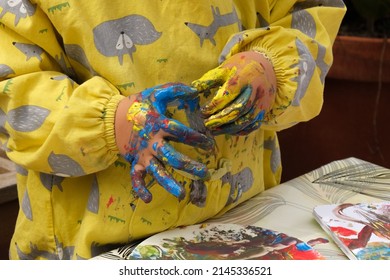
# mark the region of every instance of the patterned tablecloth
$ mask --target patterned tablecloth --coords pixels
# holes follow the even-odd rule
[[[345,255],[322,229],[313,217],[313,208],[318,205],[325,204],[331,204],[348,202],[353,203],[390,200],[390,169],[379,166],[356,158],[348,158],[342,160],[334,161],[308,173],[263,192],[226,213],[220,217],[211,219],[205,222],[228,223],[246,225],[252,225],[281,232],[297,238],[309,244],[327,259],[333,260],[338,259],[348,259]],[[95,259],[126,259],[132,250],[138,243],[134,243],[119,248],[94,258]]]

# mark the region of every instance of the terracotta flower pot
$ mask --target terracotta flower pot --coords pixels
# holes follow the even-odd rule
[[[334,62],[328,74],[328,77],[338,79],[352,80],[370,82],[377,82],[381,76],[382,82],[390,82],[390,39],[372,38],[365,37],[345,36],[338,35],[333,46]]]

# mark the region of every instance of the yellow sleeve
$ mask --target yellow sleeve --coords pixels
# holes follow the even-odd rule
[[[234,54],[242,51],[253,50],[263,53],[272,62],[277,78],[277,93],[276,100],[271,110],[265,117],[262,128],[278,131],[291,126],[299,122],[310,120],[319,114],[322,106],[325,77],[333,61],[332,46],[346,10],[344,3],[340,0],[316,1],[299,1],[283,0],[271,1],[257,1],[254,5],[257,12],[256,28],[248,29],[231,37],[221,54],[220,62]]]
[[[26,5],[28,17],[22,20],[16,15],[9,13],[1,12],[0,39],[0,143],[14,162],[26,168],[41,172],[57,174],[65,176],[78,176],[91,173],[105,168],[116,160],[118,152],[114,136],[114,117],[117,104],[122,97],[116,88],[107,81],[99,77],[92,77],[79,85],[53,27],[44,13],[35,7]]]

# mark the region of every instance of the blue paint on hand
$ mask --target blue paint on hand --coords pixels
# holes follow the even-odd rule
[[[127,148],[127,153],[124,158],[132,164],[131,172],[133,189],[137,196],[146,202],[150,202],[153,197],[145,185],[144,177],[148,174],[155,178],[158,183],[170,193],[179,199],[183,199],[185,195],[185,190],[167,171],[164,165],[170,166],[176,169],[184,171],[205,180],[210,176],[206,165],[191,159],[187,156],[179,153],[161,137],[161,131],[168,135],[167,139],[189,145],[209,151],[213,150],[215,143],[213,139],[173,119],[168,118],[164,115],[167,108],[168,104],[174,102],[178,103],[180,108],[194,110],[199,108],[199,98],[198,93],[194,88],[181,84],[169,83],[164,85],[154,87],[141,92],[129,109],[127,116],[129,121],[133,123],[132,135]],[[147,166],[139,165],[140,156],[149,155],[150,157],[152,151],[156,152],[156,156],[152,158]],[[151,143],[153,140],[152,150],[147,150]],[[134,168],[138,164],[138,171]]]

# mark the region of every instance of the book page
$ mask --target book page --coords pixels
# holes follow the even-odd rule
[[[385,202],[352,204],[350,203],[326,205],[321,205],[314,208],[314,215],[316,219],[327,233],[333,238],[335,242],[346,255],[351,259],[371,260],[378,259],[390,260],[390,202],[386,201]]]

